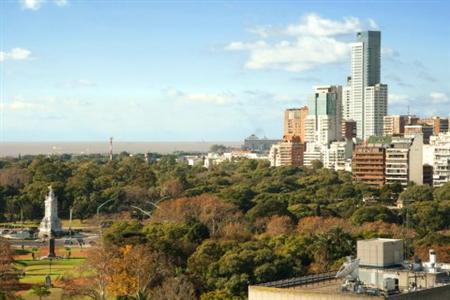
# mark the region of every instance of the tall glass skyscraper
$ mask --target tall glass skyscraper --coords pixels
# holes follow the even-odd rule
[[[380,85],[380,69],[381,47],[381,33],[378,31],[366,31],[357,33],[357,42],[352,45],[352,52],[351,65],[352,69],[351,86],[351,96],[349,108],[350,112],[350,118],[357,122],[357,136],[363,140],[373,135],[382,135],[383,131],[383,118],[387,113],[387,86],[383,85],[377,88],[373,87]]]

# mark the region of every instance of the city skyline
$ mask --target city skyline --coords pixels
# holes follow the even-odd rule
[[[252,133],[274,137],[282,136],[283,114],[286,108],[303,107],[314,92],[314,85],[344,85],[350,71],[350,44],[355,41],[355,33],[362,30],[378,30],[382,32],[381,58],[381,82],[389,85],[389,114],[406,114],[409,108],[411,113],[423,116],[436,114],[445,117],[450,114],[450,5],[445,0],[411,6],[404,3],[388,4],[389,9],[379,10],[376,3],[360,4],[341,2],[332,9],[323,3],[222,3],[203,4],[170,2],[166,3],[151,2],[134,3],[123,8],[123,3],[27,0],[2,2],[0,8],[4,17],[1,26],[0,66],[2,79],[1,108],[1,141],[86,140],[106,140],[110,135],[119,140],[240,140]],[[433,14],[433,19],[418,17]]]

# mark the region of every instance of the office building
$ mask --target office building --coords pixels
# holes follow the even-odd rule
[[[308,104],[309,111],[306,123],[305,142],[314,142],[325,145],[329,145],[329,142],[341,139],[341,116],[342,94],[342,86],[321,86],[315,88],[315,92],[309,100]]]
[[[365,31],[357,33],[357,42],[352,44],[351,58],[352,70],[351,80],[350,115],[349,117],[357,122],[357,137],[364,140],[373,135],[379,136],[383,134],[383,118],[387,113],[387,86],[380,83],[381,32],[377,31]]]
[[[305,106],[301,108],[294,108],[285,110],[284,119],[284,139],[288,140],[292,139],[292,137],[296,136],[300,137],[301,141],[304,142],[305,140],[305,125],[306,119],[308,115],[308,107]]]
[[[352,165],[352,172],[353,180],[363,182],[369,185],[375,186],[379,186],[384,184],[385,180],[385,146],[378,144],[376,145],[363,145],[357,146],[353,152]]]

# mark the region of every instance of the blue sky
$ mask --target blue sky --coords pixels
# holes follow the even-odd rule
[[[208,140],[240,140],[252,133],[276,138],[282,136],[282,118],[284,108],[304,106],[315,85],[344,84],[350,69],[349,46],[358,30],[375,29],[382,31],[382,82],[389,85],[389,113],[396,114],[410,112],[420,115],[435,115],[448,116],[450,112],[450,1],[444,1],[225,1],[183,1],[7,0],[0,3],[1,141],[105,140],[112,135],[117,140],[193,141]]]

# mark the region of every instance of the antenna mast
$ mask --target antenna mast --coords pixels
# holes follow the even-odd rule
[[[109,160],[112,161],[113,159],[113,137],[110,137],[109,140]]]

